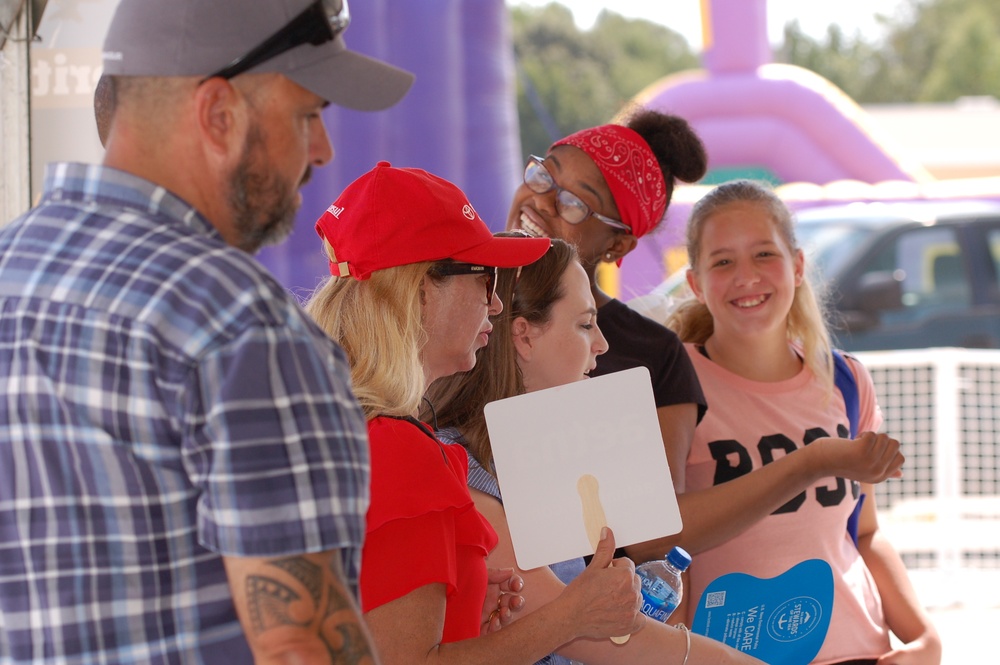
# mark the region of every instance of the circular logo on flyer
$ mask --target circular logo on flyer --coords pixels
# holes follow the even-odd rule
[[[823,611],[819,602],[811,597],[796,597],[780,604],[770,615],[767,626],[769,635],[775,640],[781,642],[791,642],[804,638],[819,626]]]

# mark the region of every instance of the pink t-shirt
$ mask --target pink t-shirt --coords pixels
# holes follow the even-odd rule
[[[889,635],[877,586],[845,527],[858,499],[859,483],[830,476],[819,481],[776,511],[727,543],[693,556],[688,590],[692,615],[704,589],[715,579],[727,573],[738,572],[771,579],[806,559],[822,559],[832,566],[835,581],[834,606],[827,638],[813,664],[834,663],[849,659],[876,658],[890,650]],[[694,344],[687,347],[709,405],[708,413],[696,429],[686,469],[686,491],[705,489],[752,471],[823,436],[849,436],[849,424],[842,395],[835,388],[831,397],[807,367],[790,380],[768,383],[751,381],[729,372],[705,357]],[[857,379],[859,399],[859,432],[877,430],[882,420],[871,377],[861,364],[849,359]]]

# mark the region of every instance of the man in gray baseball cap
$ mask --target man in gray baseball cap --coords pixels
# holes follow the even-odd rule
[[[355,600],[370,478],[365,420],[350,390],[346,356],[304,315],[297,302],[250,255],[287,234],[301,199],[298,188],[334,155],[320,112],[329,102],[367,111],[389,107],[404,95],[414,78],[407,72],[347,50],[342,37],[350,22],[347,0],[120,0],[104,48],[105,77],[112,88],[104,164],[50,164],[39,206],[0,229],[0,366],[5,398],[0,401],[0,638],[0,662],[11,663],[64,662],[145,663],[374,662]]]
[[[175,0],[171,2],[123,1],[116,12],[105,41],[103,53],[104,73],[110,75],[151,76],[232,77],[245,71],[280,73],[328,102],[358,110],[380,110],[395,104],[407,91],[413,80],[412,74],[347,49],[342,36],[350,21],[347,0],[325,0],[309,3],[284,0],[261,3],[230,1]]]

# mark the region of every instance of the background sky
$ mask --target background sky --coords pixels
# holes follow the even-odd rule
[[[796,18],[804,32],[816,38],[823,38],[830,23],[838,23],[848,36],[860,30],[866,37],[877,38],[881,35],[875,18],[876,14],[893,15],[910,4],[904,0],[837,0],[832,2],[823,0],[768,0],[768,26],[769,40],[773,43],[781,42],[784,25]],[[582,30],[591,27],[602,9],[608,8],[617,13],[632,18],[643,18],[666,26],[682,34],[696,51],[702,48],[700,0],[567,0],[556,0],[573,11],[574,20]],[[507,0],[510,5],[523,4],[533,6],[544,5],[553,0]]]

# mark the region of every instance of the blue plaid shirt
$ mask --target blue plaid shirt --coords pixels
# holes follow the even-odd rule
[[[350,389],[346,357],[302,311],[295,300],[250,256],[226,245],[211,225],[186,203],[154,184],[113,169],[75,164],[50,165],[41,204],[0,231],[0,663],[250,663],[249,650],[235,614],[221,556],[270,557],[339,549],[352,592],[357,586],[369,485],[366,423]]]

